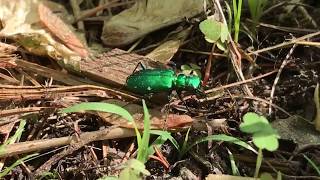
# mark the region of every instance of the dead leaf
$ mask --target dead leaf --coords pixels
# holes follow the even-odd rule
[[[149,109],[149,111],[151,119],[151,129],[161,129],[176,130],[185,129],[189,128],[193,121],[193,120],[190,116],[186,115],[169,114],[163,113],[156,109]],[[114,100],[109,100],[105,101],[105,102],[114,104],[119,105],[126,109],[133,117],[139,129],[143,129],[143,110],[142,106],[135,104],[129,104],[125,102],[118,100],[112,99]],[[117,115],[116,115],[109,113],[105,113],[99,112],[98,115],[105,121],[111,124],[115,125],[119,125],[120,127],[133,128],[132,124],[127,121],[127,120],[122,118]]]
[[[71,64],[76,67],[78,61],[80,60],[79,55],[72,51],[67,47],[54,39],[51,34],[46,31],[40,24],[39,14],[38,12],[39,0],[10,1],[12,0],[1,0],[0,13],[0,17],[3,27],[0,31],[0,37],[14,40],[21,46],[31,53],[36,55],[43,56],[48,56],[54,59],[59,60],[63,59],[64,64]],[[72,63],[67,63],[72,60]],[[71,42],[75,45],[77,43]],[[68,36],[66,39],[70,39]]]
[[[161,62],[165,64],[167,64],[178,50],[180,46],[180,40],[170,40],[165,42],[159,46],[146,56],[147,57],[153,60]]]
[[[40,3],[38,7],[38,11],[40,20],[43,25],[56,37],[61,41],[68,47],[77,53],[83,58],[88,57],[89,54],[87,49],[83,44],[78,38],[78,37],[74,35],[73,31],[57,16],[47,7],[44,4]]]

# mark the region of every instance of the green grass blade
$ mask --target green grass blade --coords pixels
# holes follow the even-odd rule
[[[238,167],[236,165],[233,155],[227,147],[227,151],[228,153],[230,158],[230,162],[232,171],[232,175],[239,176],[240,174]]]
[[[259,150],[256,162],[256,166],[254,176],[254,178],[258,178],[259,173],[262,162],[263,157],[262,150],[260,147]]]
[[[257,153],[257,151],[248,144],[243,141],[240,140],[234,137],[223,134],[218,134],[220,135],[212,135],[205,137],[199,139],[194,142],[193,144],[182,150],[182,154],[184,154],[188,151],[194,146],[200,143],[208,141],[222,141],[229,142],[235,144],[236,144],[254,152]]]
[[[151,130],[151,134],[159,135],[160,136],[164,139],[166,139],[170,141],[178,151],[180,151],[180,147],[179,143],[175,140],[173,136],[171,136],[171,133],[167,131],[155,130]]]
[[[150,116],[146,105],[144,100],[142,100],[144,113],[144,129],[142,138],[140,144],[138,141],[138,151],[137,160],[138,160],[143,163],[144,163],[147,161],[148,157],[149,141],[150,139]]]
[[[191,128],[189,128],[185,136],[185,138],[180,151],[179,156],[179,158],[180,160],[185,153],[186,152],[189,150],[187,146],[188,139],[189,137],[189,133]]]
[[[21,120],[18,128],[14,135],[12,136],[5,142],[0,146],[0,154],[4,154],[5,152],[5,148],[8,144],[12,144],[14,143],[21,138],[22,133],[24,129],[24,127],[26,124],[26,120]]]
[[[228,15],[228,29],[230,33],[232,30],[232,20],[233,22],[232,12],[230,6],[226,0],[225,3]]]
[[[235,22],[234,25],[235,23],[234,27],[235,25],[235,30],[234,41],[237,42],[238,42],[238,38],[240,30],[240,26],[241,12],[242,4],[242,0],[238,0],[237,7]]]
[[[62,109],[60,112],[63,113],[81,112],[86,111],[99,111],[103,112],[112,113],[116,114],[126,119],[130,122],[134,122],[134,120],[130,113],[125,109],[117,105],[107,103],[97,102],[85,102],[87,103],[82,103],[74,105],[70,107]]]
[[[61,113],[83,112],[86,111],[98,111],[102,112],[113,113],[118,115],[128,120],[134,127],[136,133],[137,139],[137,143],[140,144],[141,142],[141,136],[133,117],[131,115],[127,110],[117,105],[112,104],[108,103],[96,102],[85,102],[87,103],[82,103],[74,105],[70,107],[62,109],[60,112]]]
[[[28,155],[20,159],[19,159],[14,163],[10,166],[6,168],[1,172],[0,173],[0,178],[5,176],[9,173],[10,173],[11,170],[20,164],[24,161],[33,157],[39,154],[36,153],[34,154]]]
[[[304,157],[308,162],[315,170],[318,174],[320,177],[320,170],[318,166],[309,158],[305,155],[303,154]]]

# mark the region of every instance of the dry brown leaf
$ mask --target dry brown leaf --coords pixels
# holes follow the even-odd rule
[[[76,53],[72,51],[66,46],[55,40],[49,32],[40,25],[40,20],[38,11],[39,1],[37,0],[23,0],[17,1],[5,0],[1,0],[0,13],[1,24],[3,25],[3,29],[0,30],[0,37],[14,40],[21,46],[31,53],[36,55],[43,56],[48,56],[54,59],[58,60],[62,60],[66,64],[71,64],[76,67],[80,60],[80,56]]]
[[[83,44],[68,26],[57,16],[47,7],[44,4],[40,3],[38,7],[38,11],[40,20],[43,25],[57,38],[64,43],[64,44],[82,57],[88,57],[89,53],[87,49]]]
[[[149,109],[151,124],[151,129],[160,129],[177,130],[189,128],[193,121],[193,120],[190,116],[186,115],[169,114],[163,113],[156,109]],[[115,100],[107,100],[106,102],[122,106],[124,108],[132,115],[139,129],[143,129],[143,110],[142,106],[135,104],[129,104],[125,102],[118,100],[113,99]],[[113,114],[109,113],[103,113],[99,112],[98,115],[105,121],[111,124],[115,125],[119,125],[120,127],[133,128],[132,124],[130,123],[125,119]]]

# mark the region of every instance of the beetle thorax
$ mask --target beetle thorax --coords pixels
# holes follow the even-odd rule
[[[187,76],[183,74],[179,74],[176,78],[174,84],[175,88],[180,89],[197,89],[200,85],[200,78],[197,76],[192,75],[188,76]]]

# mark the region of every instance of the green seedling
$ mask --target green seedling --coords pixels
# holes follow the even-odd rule
[[[278,134],[269,123],[267,119],[263,116],[261,116],[255,113],[249,112],[244,115],[243,120],[244,122],[240,124],[240,130],[243,132],[252,134],[253,143],[259,148],[256,164],[256,168],[254,177],[257,178],[258,176],[263,157],[262,150],[265,149],[269,151],[276,151],[279,145],[278,139],[281,137]]]
[[[13,136],[12,136],[0,146],[0,154],[5,154],[6,150],[6,146],[14,143],[21,138],[22,133],[26,124],[26,120],[21,120],[18,128]],[[11,172],[11,170],[25,161],[39,154],[30,154],[32,155],[28,155],[16,161],[11,165],[10,166],[5,168],[4,170],[0,172],[0,178],[4,177],[5,176]]]
[[[229,33],[227,25],[212,18],[213,17],[208,17],[206,20],[202,21],[199,25],[199,27],[201,31],[205,36],[206,41],[210,43],[216,43],[218,48],[223,51],[227,50],[226,49],[223,44],[227,41]]]
[[[79,112],[88,111],[98,111],[112,113],[116,114],[126,119],[133,124],[136,134],[137,138],[138,150],[137,158],[129,160],[124,166],[119,176],[120,177],[106,176],[102,177],[103,180],[108,179],[122,179],[126,180],[126,179],[130,180],[141,179],[143,176],[151,174],[145,169],[144,163],[146,163],[150,155],[154,154],[154,150],[153,146],[157,146],[159,147],[168,140],[171,141],[178,149],[177,144],[178,144],[174,139],[169,132],[165,131],[155,130],[151,130],[150,127],[151,126],[150,117],[147,107],[144,100],[142,101],[144,113],[144,129],[142,137],[133,118],[129,112],[125,109],[119,106],[113,104],[92,102],[93,103],[83,103],[66,108],[61,111],[63,113]],[[158,135],[157,139],[149,146],[150,134]]]
[[[234,20],[234,41],[237,42],[238,42],[238,40],[240,29],[240,22],[241,16],[242,4],[242,0],[233,0],[233,5],[232,3],[233,8]]]
[[[266,6],[268,2],[268,0],[248,0],[249,9],[250,11],[251,17],[253,21],[255,27],[258,24],[261,17],[264,9]]]

